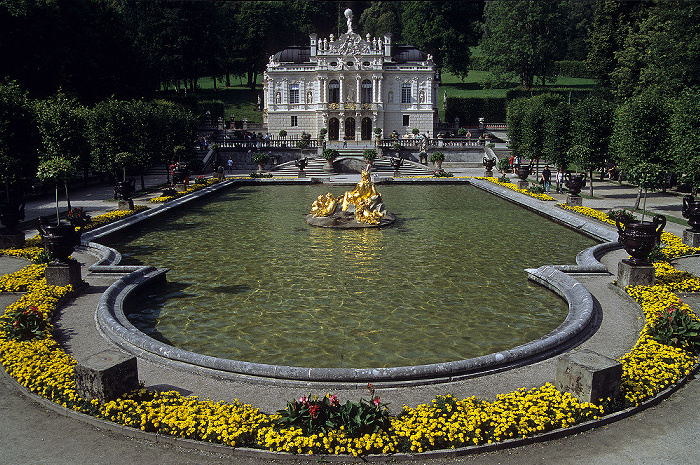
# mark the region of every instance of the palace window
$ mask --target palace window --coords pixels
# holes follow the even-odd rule
[[[402,83],[401,94],[401,103],[404,104],[408,104],[412,103],[411,100],[411,84],[409,83],[404,83],[403,85]]]
[[[329,103],[340,103],[340,86],[339,81],[335,80],[331,80],[328,87],[329,91]]]
[[[292,104],[298,104],[299,102],[299,84],[291,84],[289,88],[289,103]]]
[[[364,79],[361,84],[361,103],[372,103],[372,84],[370,80]]]
[[[298,121],[297,116],[291,116],[290,126],[292,127],[296,127],[298,125]]]
[[[409,115],[403,115],[403,126],[409,126]]]

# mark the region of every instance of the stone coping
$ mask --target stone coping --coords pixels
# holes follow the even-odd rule
[[[119,267],[120,256],[117,251],[89,241],[86,245],[100,260],[89,269],[93,272],[130,273],[113,283],[101,297],[96,314],[98,328],[110,340],[128,352],[167,364],[186,364],[193,369],[212,370],[238,375],[273,384],[308,382],[328,384],[378,382],[385,386],[402,385],[416,383],[453,381],[535,362],[562,352],[587,336],[595,319],[593,297],[583,285],[564,272],[607,273],[607,269],[597,259],[604,251],[620,246],[615,243],[599,245],[578,254],[576,265],[543,266],[535,270],[527,270],[528,278],[552,290],[566,300],[569,306],[568,316],[560,326],[545,336],[514,348],[470,359],[425,365],[379,368],[307,368],[264,364],[218,358],[195,353],[167,345],[146,335],[134,327],[125,316],[124,308],[133,292],[155,280],[163,280],[167,271],[149,267]],[[610,239],[608,231],[558,208],[550,207],[551,212],[541,212],[542,202],[485,181],[470,179],[478,187],[548,216],[555,214],[553,219],[593,237]],[[225,187],[236,181],[230,180],[195,192],[153,209],[132,216],[93,231],[83,242],[112,233]]]
[[[47,409],[64,416],[90,425],[96,428],[120,434],[130,438],[147,440],[154,443],[171,445],[189,449],[227,455],[233,457],[242,457],[287,462],[316,464],[320,462],[339,463],[347,463],[354,458],[347,455],[303,455],[242,447],[235,447],[183,438],[152,432],[147,432],[75,411],[31,392],[3,370],[0,370],[13,388],[35,402]],[[428,459],[452,458],[511,448],[559,439],[577,434],[627,418],[646,409],[657,405],[669,397],[697,375],[700,365],[696,364],[689,375],[670,385],[654,397],[636,406],[566,428],[561,428],[526,438],[516,438],[494,443],[450,449],[431,450],[419,453],[399,453],[388,455],[367,455],[352,461],[377,463],[392,462],[412,462]]]

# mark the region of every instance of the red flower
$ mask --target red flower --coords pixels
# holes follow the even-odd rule
[[[378,396],[373,399],[373,403],[375,406],[379,406],[380,402],[380,397]]]
[[[330,397],[330,405],[334,407],[340,406],[339,405],[339,401],[337,395],[336,396],[335,394]]]
[[[310,405],[309,408],[309,412],[312,418],[315,418],[317,415],[320,409],[321,408],[317,405]]]

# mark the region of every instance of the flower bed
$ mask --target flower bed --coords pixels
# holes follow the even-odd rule
[[[429,404],[403,408],[399,414],[390,418],[390,427],[354,435],[345,427],[304,433],[300,426],[280,424],[283,414],[264,414],[254,407],[236,401],[232,403],[206,401],[172,392],[154,393],[141,389],[118,400],[101,404],[77,398],[72,374],[76,361],[51,338],[18,342],[0,334],[0,360],[9,374],[28,389],[66,407],[141,430],[239,447],[248,447],[300,454],[348,454],[356,456],[376,453],[419,452],[430,450],[471,446],[534,436],[554,429],[570,427],[580,422],[595,419],[615,409],[639,405],[691,373],[697,362],[697,357],[686,351],[659,343],[650,336],[650,328],[671,307],[682,309],[697,321],[696,316],[673,294],[673,290],[700,291],[700,281],[694,276],[679,272],[667,264],[656,264],[658,282],[654,287],[628,287],[627,292],[640,304],[646,316],[646,324],[635,347],[620,360],[623,366],[622,402],[615,403],[602,399],[602,405],[581,403],[569,394],[558,391],[550,384],[530,390],[522,389],[498,396],[493,402],[473,397],[459,400],[449,395],[437,397]],[[6,276],[4,290],[26,288],[26,294],[7,310],[36,306],[48,323],[60,300],[71,292],[70,286],[63,288],[47,286],[39,271],[22,270],[15,278]],[[336,402],[330,394],[325,397],[330,404]]]
[[[482,179],[523,194],[528,195],[542,201],[554,201],[555,199],[545,193],[538,193],[532,192],[526,189],[518,189],[513,183],[507,182],[509,183],[500,182],[497,178],[493,177],[478,177],[475,179]]]
[[[151,198],[149,202],[158,203],[163,203],[183,196],[212,185],[220,181],[215,178],[210,178],[204,181],[201,181],[190,184],[188,188],[185,191],[177,192],[171,195],[164,195],[157,197]]]

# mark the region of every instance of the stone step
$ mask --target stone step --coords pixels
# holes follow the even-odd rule
[[[410,161],[404,160],[404,164],[399,171],[402,176],[423,176],[431,174],[433,170],[429,167]],[[331,176],[335,174],[324,171],[324,166],[326,162],[323,158],[309,158],[305,171],[307,177],[318,176]],[[298,169],[293,162],[288,162],[277,166],[270,170],[273,176],[288,177],[296,177],[298,174]],[[393,175],[394,169],[391,165],[389,159],[377,159],[374,163],[373,173],[377,173],[389,175]],[[351,157],[356,158],[364,162],[361,156]]]

